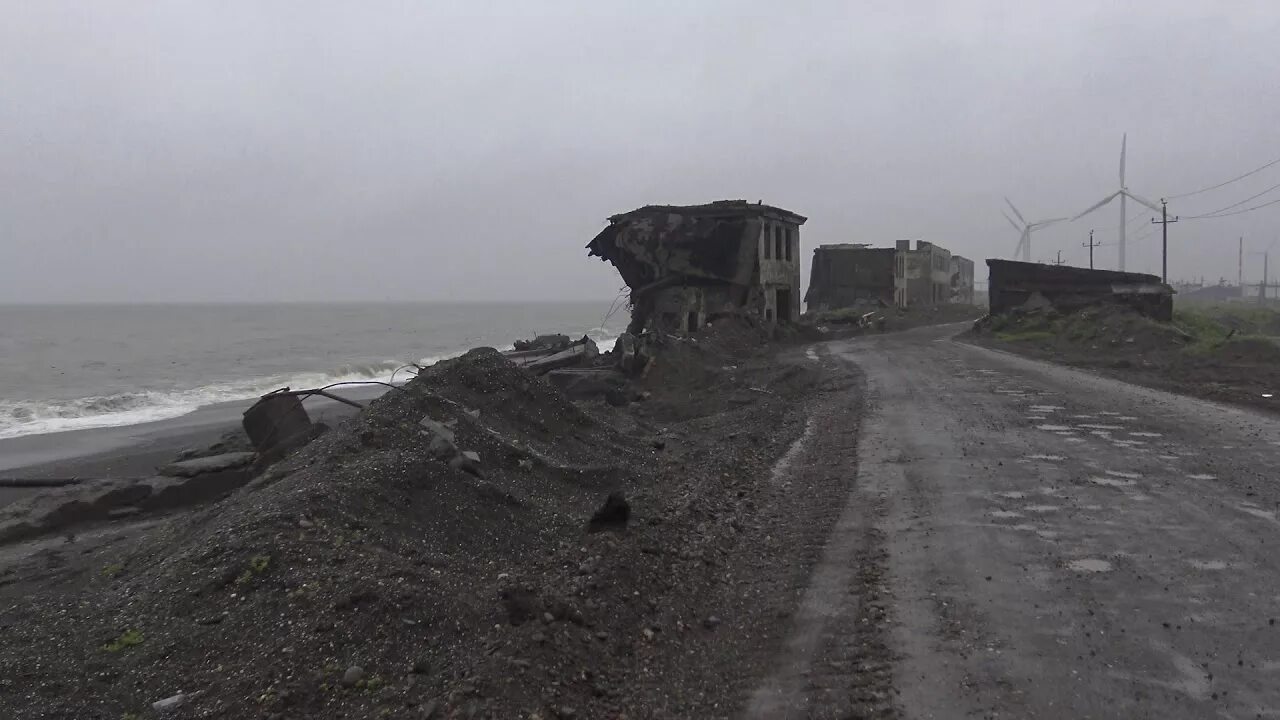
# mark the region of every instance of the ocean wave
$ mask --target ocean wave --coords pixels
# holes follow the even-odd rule
[[[156,391],[146,390],[62,400],[0,400],[0,439],[81,429],[132,425],[176,418],[206,406],[226,402],[249,400],[283,387],[298,389],[318,387],[345,382],[374,381],[403,383],[412,378],[412,369],[403,370],[407,363],[389,360],[380,362],[347,364],[327,371],[271,376],[203,386],[178,391]],[[601,352],[609,351],[617,340],[618,332],[599,326],[585,333],[596,342]],[[425,366],[462,354],[465,350],[419,358],[415,364]]]
[[[334,383],[374,380],[388,381],[395,370],[405,364],[395,361],[345,365],[330,371],[271,376],[173,391],[142,390],[109,395],[59,400],[0,400],[0,438],[102,427],[132,425],[179,417],[207,405],[250,399],[286,386],[297,389],[323,386]],[[402,372],[396,378],[398,382],[410,377]]]

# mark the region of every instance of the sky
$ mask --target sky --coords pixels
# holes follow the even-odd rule
[[[0,283],[0,302],[369,301],[610,300],[623,285],[612,267],[583,250],[610,215],[650,203],[700,203],[715,199],[763,200],[809,217],[800,234],[806,275],[810,248],[822,243],[927,240],[974,259],[1011,256],[1019,236],[1001,215],[1007,195],[1029,220],[1077,213],[1116,189],[1121,135],[1128,133],[1127,186],[1152,201],[1216,184],[1280,158],[1280,3],[1267,1],[1063,2],[752,2],[747,0],[443,2],[228,0],[102,3],[0,0]],[[1246,238],[1245,279],[1261,275],[1261,252],[1280,237],[1279,204],[1233,217],[1182,221],[1170,227],[1170,278],[1236,279],[1238,237]],[[1094,228],[1099,267],[1115,267],[1119,210],[1114,204],[1080,220],[1047,228],[1033,236],[1033,260],[1088,264],[1084,243]],[[1280,183],[1280,164],[1217,190],[1171,201],[1169,212],[1186,216],[1213,212]],[[1160,272],[1160,237],[1132,203],[1128,270]],[[1280,198],[1278,189],[1238,209]]]

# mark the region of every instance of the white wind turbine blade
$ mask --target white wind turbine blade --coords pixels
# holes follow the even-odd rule
[[[1011,225],[1014,229],[1020,233],[1022,232],[1023,228],[1016,223],[1013,219],[1008,216],[1008,214],[1002,211],[1002,214],[1005,218]]]
[[[1162,208],[1154,203],[1134,194],[1126,189],[1121,191],[1127,197],[1157,212],[1160,212]]]
[[[1025,225],[1027,222],[1023,216],[1013,204],[1007,197],[1003,198],[1007,201],[1006,202],[1013,211],[1020,221]]]
[[[1080,213],[1072,218],[1073,221],[1078,219],[1102,207],[1121,194],[1122,191],[1118,191],[1109,195],[1086,210]]]
[[[1059,217],[1057,218],[1052,218],[1035,222],[1030,225],[1033,228],[1038,228],[1043,227],[1070,219],[1066,217]]]
[[[1120,157],[1119,173],[1120,185],[1121,189],[1125,187],[1125,173],[1126,159],[1127,137],[1127,133],[1125,133],[1122,139],[1122,147]]]
[[[1021,232],[1019,241],[1014,251],[1013,256],[1015,260],[1019,258],[1023,251],[1024,246],[1026,246],[1029,241],[1029,230],[1024,228]]]

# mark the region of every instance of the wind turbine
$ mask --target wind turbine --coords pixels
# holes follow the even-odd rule
[[[1020,241],[1014,253],[1015,258],[1021,253],[1023,262],[1030,262],[1031,250],[1031,235],[1033,231],[1042,227],[1066,220],[1066,217],[1052,218],[1029,223],[1009,199],[1005,197],[1006,202],[1016,215],[1021,224],[1015,221],[1002,211],[1003,215],[1020,234]]]
[[[1118,190],[1071,219],[1076,220],[1104,206],[1117,197],[1120,199],[1119,238],[1118,242],[1119,252],[1119,270],[1124,271],[1126,267],[1126,199],[1132,199],[1156,212],[1160,212],[1161,208],[1154,203],[1132,193],[1128,190],[1125,179],[1127,132],[1122,139],[1122,147],[1120,157],[1119,174],[1120,186]]]

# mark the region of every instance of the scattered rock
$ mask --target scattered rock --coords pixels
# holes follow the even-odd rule
[[[538,602],[536,594],[532,591],[524,588],[515,588],[502,591],[502,603],[507,614],[508,620],[512,626],[519,626],[536,617]]]
[[[718,616],[712,615],[706,618],[703,622],[704,627],[709,630],[713,630],[722,624],[722,620]]]
[[[614,491],[609,494],[604,504],[591,518],[588,525],[588,532],[617,531],[625,529],[630,515],[630,506],[624,495],[619,491]]]
[[[342,685],[346,687],[354,687],[358,683],[365,678],[365,672],[361,666],[353,665],[348,668],[344,673],[341,680]]]
[[[190,697],[184,693],[179,693],[152,703],[151,707],[156,712],[160,714],[166,714],[174,710],[185,703]]]

